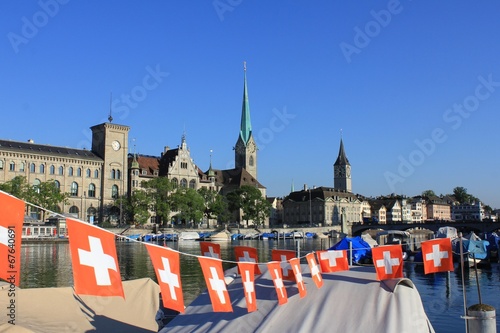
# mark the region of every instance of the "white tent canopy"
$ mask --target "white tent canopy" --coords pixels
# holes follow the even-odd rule
[[[418,291],[410,280],[406,279],[387,280],[382,282],[376,280],[376,275],[373,267],[352,266],[349,271],[323,274],[324,285],[321,289],[317,288],[312,280],[308,266],[303,263],[302,271],[308,295],[300,300],[296,286],[291,282],[286,283],[289,302],[280,306],[277,301],[276,292],[269,273],[264,265],[260,267],[263,274],[255,279],[258,311],[248,313],[240,276],[227,286],[233,306],[233,313],[217,313],[213,312],[209,296],[206,290],[186,308],[186,312],[177,316],[159,332],[161,333],[180,332],[299,332],[328,332],[332,333],[361,332],[399,333],[404,332],[434,332],[425,312]],[[235,275],[236,268],[226,271],[227,276]]]

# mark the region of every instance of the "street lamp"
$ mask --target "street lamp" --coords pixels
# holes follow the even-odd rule
[[[312,207],[311,192],[311,188],[309,188],[309,215],[310,215],[309,224],[310,228],[312,225]]]

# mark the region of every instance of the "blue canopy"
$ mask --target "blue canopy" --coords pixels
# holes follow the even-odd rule
[[[359,262],[371,259],[371,249],[370,245],[359,236],[351,238],[345,237],[337,243],[328,249],[328,250],[350,250],[350,244],[352,244],[352,263],[361,263]],[[350,255],[349,251],[348,252],[348,256]]]

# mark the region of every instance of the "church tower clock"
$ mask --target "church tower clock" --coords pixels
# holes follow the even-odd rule
[[[346,156],[342,139],[341,139],[340,143],[340,147],[338,157],[334,165],[334,187],[335,189],[347,192],[352,192],[351,167],[349,162]]]
[[[240,131],[236,144],[234,148],[235,152],[235,168],[244,168],[257,180],[257,151],[258,149],[252,133],[250,117],[250,111],[248,97],[246,75],[246,64],[244,64],[244,85],[243,100],[241,120]]]

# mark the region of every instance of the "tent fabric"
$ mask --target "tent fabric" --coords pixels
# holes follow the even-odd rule
[[[0,332],[18,333],[29,332],[45,332],[49,333],[58,332],[132,332],[137,333],[158,332],[158,325],[155,316],[159,308],[159,288],[155,281],[147,278],[123,282],[125,298],[113,296],[105,297],[100,297],[83,295],[79,296],[74,294],[74,289],[70,287],[21,289],[15,288],[15,298],[8,297],[9,285],[0,286],[0,308],[6,309],[11,299],[15,299],[16,310],[15,317],[15,326],[4,322],[10,319],[4,315],[0,322]]]
[[[312,280],[308,264],[302,264],[301,268],[307,291],[307,296],[301,299],[295,284],[285,280],[288,296],[288,304],[278,305],[277,295],[269,271],[261,264],[262,275],[255,278],[255,286],[257,297],[257,311],[247,313],[244,291],[240,277],[236,275],[236,268],[228,270],[224,273],[235,278],[228,288],[234,312],[230,313],[213,313],[208,293],[206,291],[199,295],[186,309],[185,313],[177,316],[162,329],[159,333],[182,332],[236,332],[240,333],[251,332],[328,332],[332,333],[357,332],[391,333],[412,332],[434,332],[425,312],[418,291],[410,280],[404,278],[377,282],[374,267],[354,266],[347,271],[321,275],[325,284],[319,290]]]
[[[371,259],[371,246],[364,240],[359,236],[350,238],[346,236],[337,243],[328,249],[329,250],[350,250],[350,243],[352,243],[352,263],[360,263],[361,260]],[[351,251],[348,251],[348,255],[350,255],[349,252]]]

